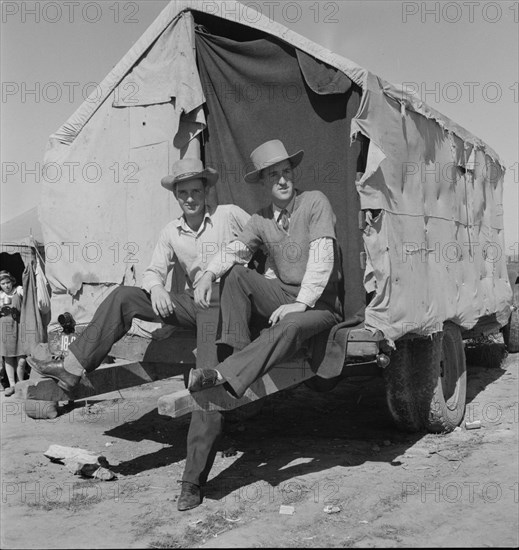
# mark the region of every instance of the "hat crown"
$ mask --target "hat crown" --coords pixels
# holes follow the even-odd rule
[[[251,161],[256,169],[244,175],[244,180],[249,183],[254,183],[260,181],[261,177],[261,171],[268,167],[283,161],[288,160],[293,168],[297,167],[303,158],[304,151],[300,150],[290,156],[281,140],[275,139],[266,142],[254,149],[250,155]]]
[[[204,172],[204,167],[202,161],[198,159],[194,158],[185,158],[177,161],[173,164],[172,169],[172,174],[175,180],[178,179],[196,174],[200,174]]]
[[[200,179],[204,180],[210,185],[214,185],[218,179],[218,172],[210,167],[204,168],[203,162],[200,159],[187,157],[179,160],[174,163],[171,169],[172,173],[161,180],[161,185],[165,188],[174,192],[176,183],[184,182],[196,179]]]
[[[284,145],[281,141],[276,139],[264,143],[253,150],[250,156],[252,162],[257,170],[261,170],[269,166],[271,166],[277,163],[290,158],[290,157]]]

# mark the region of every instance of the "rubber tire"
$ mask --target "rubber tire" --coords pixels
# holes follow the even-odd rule
[[[440,362],[436,377],[436,385],[430,407],[426,427],[427,431],[434,433],[450,432],[462,422],[465,412],[467,377],[465,353],[460,329],[455,323],[444,323]]]
[[[507,325],[503,329],[503,337],[508,353],[515,353],[519,352],[519,277],[518,273],[512,275],[509,271],[509,277],[512,284],[514,309],[511,314]]]
[[[415,432],[420,430],[420,422],[414,396],[414,392],[412,383],[415,371],[413,357],[414,346],[412,340],[404,340],[396,342],[396,350],[391,353],[390,364],[384,369],[384,373],[387,405],[394,422],[400,430],[408,432]]]
[[[386,389],[386,398],[390,412],[398,428],[409,432],[426,431],[434,433],[449,432],[461,423],[465,411],[466,389],[466,365],[461,332],[458,326],[452,323],[445,323],[443,332],[434,334],[429,338],[419,338],[398,342],[396,352],[391,353],[391,364],[385,369]]]
[[[519,309],[515,309],[511,314],[507,325],[503,329],[503,336],[506,348],[509,353],[515,353],[519,352]]]

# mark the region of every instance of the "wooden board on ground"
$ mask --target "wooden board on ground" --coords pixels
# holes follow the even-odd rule
[[[177,418],[196,410],[228,410],[237,408],[279,391],[296,385],[314,376],[307,360],[303,357],[299,357],[275,367],[267,374],[252,384],[241,399],[233,398],[222,386],[218,386],[198,392],[192,393],[185,390],[161,397],[158,401],[158,414]]]
[[[190,369],[194,367],[194,363],[187,364],[171,363],[146,363],[122,361],[117,362],[100,367],[82,378],[80,385],[71,393],[64,392],[54,380],[42,377],[32,370],[30,379],[16,384],[16,396],[22,399],[49,401],[65,401],[85,398],[147,383],[162,379],[180,375],[186,376]]]

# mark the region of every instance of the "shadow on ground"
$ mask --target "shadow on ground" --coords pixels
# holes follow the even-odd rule
[[[386,403],[383,378],[373,377],[344,378],[335,389],[326,393],[316,393],[303,384],[265,399],[263,407],[257,415],[247,420],[240,420],[239,409],[227,419],[224,438],[219,447],[219,451],[232,450],[241,455],[230,465],[210,480],[205,490],[208,498],[219,499],[252,482],[263,481],[273,486],[298,476],[329,469],[335,466],[358,466],[369,460],[400,464],[395,460],[424,435],[398,432],[392,422]],[[132,441],[152,440],[168,446],[156,452],[139,456],[118,465],[114,470],[123,475],[135,474],[183,460],[186,455],[186,440],[189,418],[174,419],[159,415],[155,409],[130,422],[126,422],[108,431],[104,435]],[[468,371],[467,403],[473,402],[481,391],[505,373],[502,368],[484,368],[470,365]]]

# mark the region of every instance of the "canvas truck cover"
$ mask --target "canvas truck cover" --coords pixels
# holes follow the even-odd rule
[[[418,97],[390,84],[351,61],[320,46],[257,13],[255,17],[242,18],[237,2],[171,2],[88,100],[51,136],[45,163],[61,174],[54,183],[45,178],[40,214],[47,251],[47,272],[55,293],[55,316],[64,308],[75,308],[80,320],[89,321],[101,297],[115,284],[139,284],[161,228],[181,212],[171,194],[166,194],[159,182],[178,157],[201,155],[198,137],[205,128],[211,136],[211,123],[206,119],[207,99],[196,62],[195,25],[198,15],[212,18],[210,33],[219,34],[218,26],[238,25],[255,37],[264,36],[270,44],[277,44],[299,63],[308,85],[307,65],[320,64],[349,79],[359,96],[343,137],[345,151],[361,137],[369,144],[365,168],[358,178],[350,165],[341,184],[355,189],[356,208],[367,211],[368,220],[362,238],[367,261],[363,280],[351,271],[360,267],[344,263],[346,278],[360,279],[356,294],[374,293],[364,313],[366,329],[380,330],[390,342],[410,332],[426,335],[441,330],[444,321],[450,320],[469,330],[483,316],[493,316],[503,325],[510,314],[511,289],[506,275],[502,215],[502,189],[504,168],[497,154],[486,144],[421,101]],[[338,219],[353,215],[346,204],[334,201],[333,206]],[[303,116],[299,128],[295,127],[293,139],[307,139]],[[328,194],[326,183],[316,182],[316,187]],[[346,243],[353,235],[338,235]],[[254,201],[245,205],[250,212],[255,205]]]
[[[504,252],[502,190],[504,169],[496,154],[482,143],[413,99],[405,96],[394,87],[370,74],[359,112],[352,125],[352,134],[359,132],[369,137],[370,143],[366,172],[357,183],[363,209],[369,209],[377,215],[369,216],[364,239],[369,261],[365,276],[366,287],[375,291],[375,297],[366,311],[366,326],[379,328],[390,341],[410,332],[426,335],[443,329],[443,322],[449,320],[466,329],[472,328],[480,318],[494,315],[501,326],[506,323],[510,313],[511,290],[506,271],[506,256]]]

